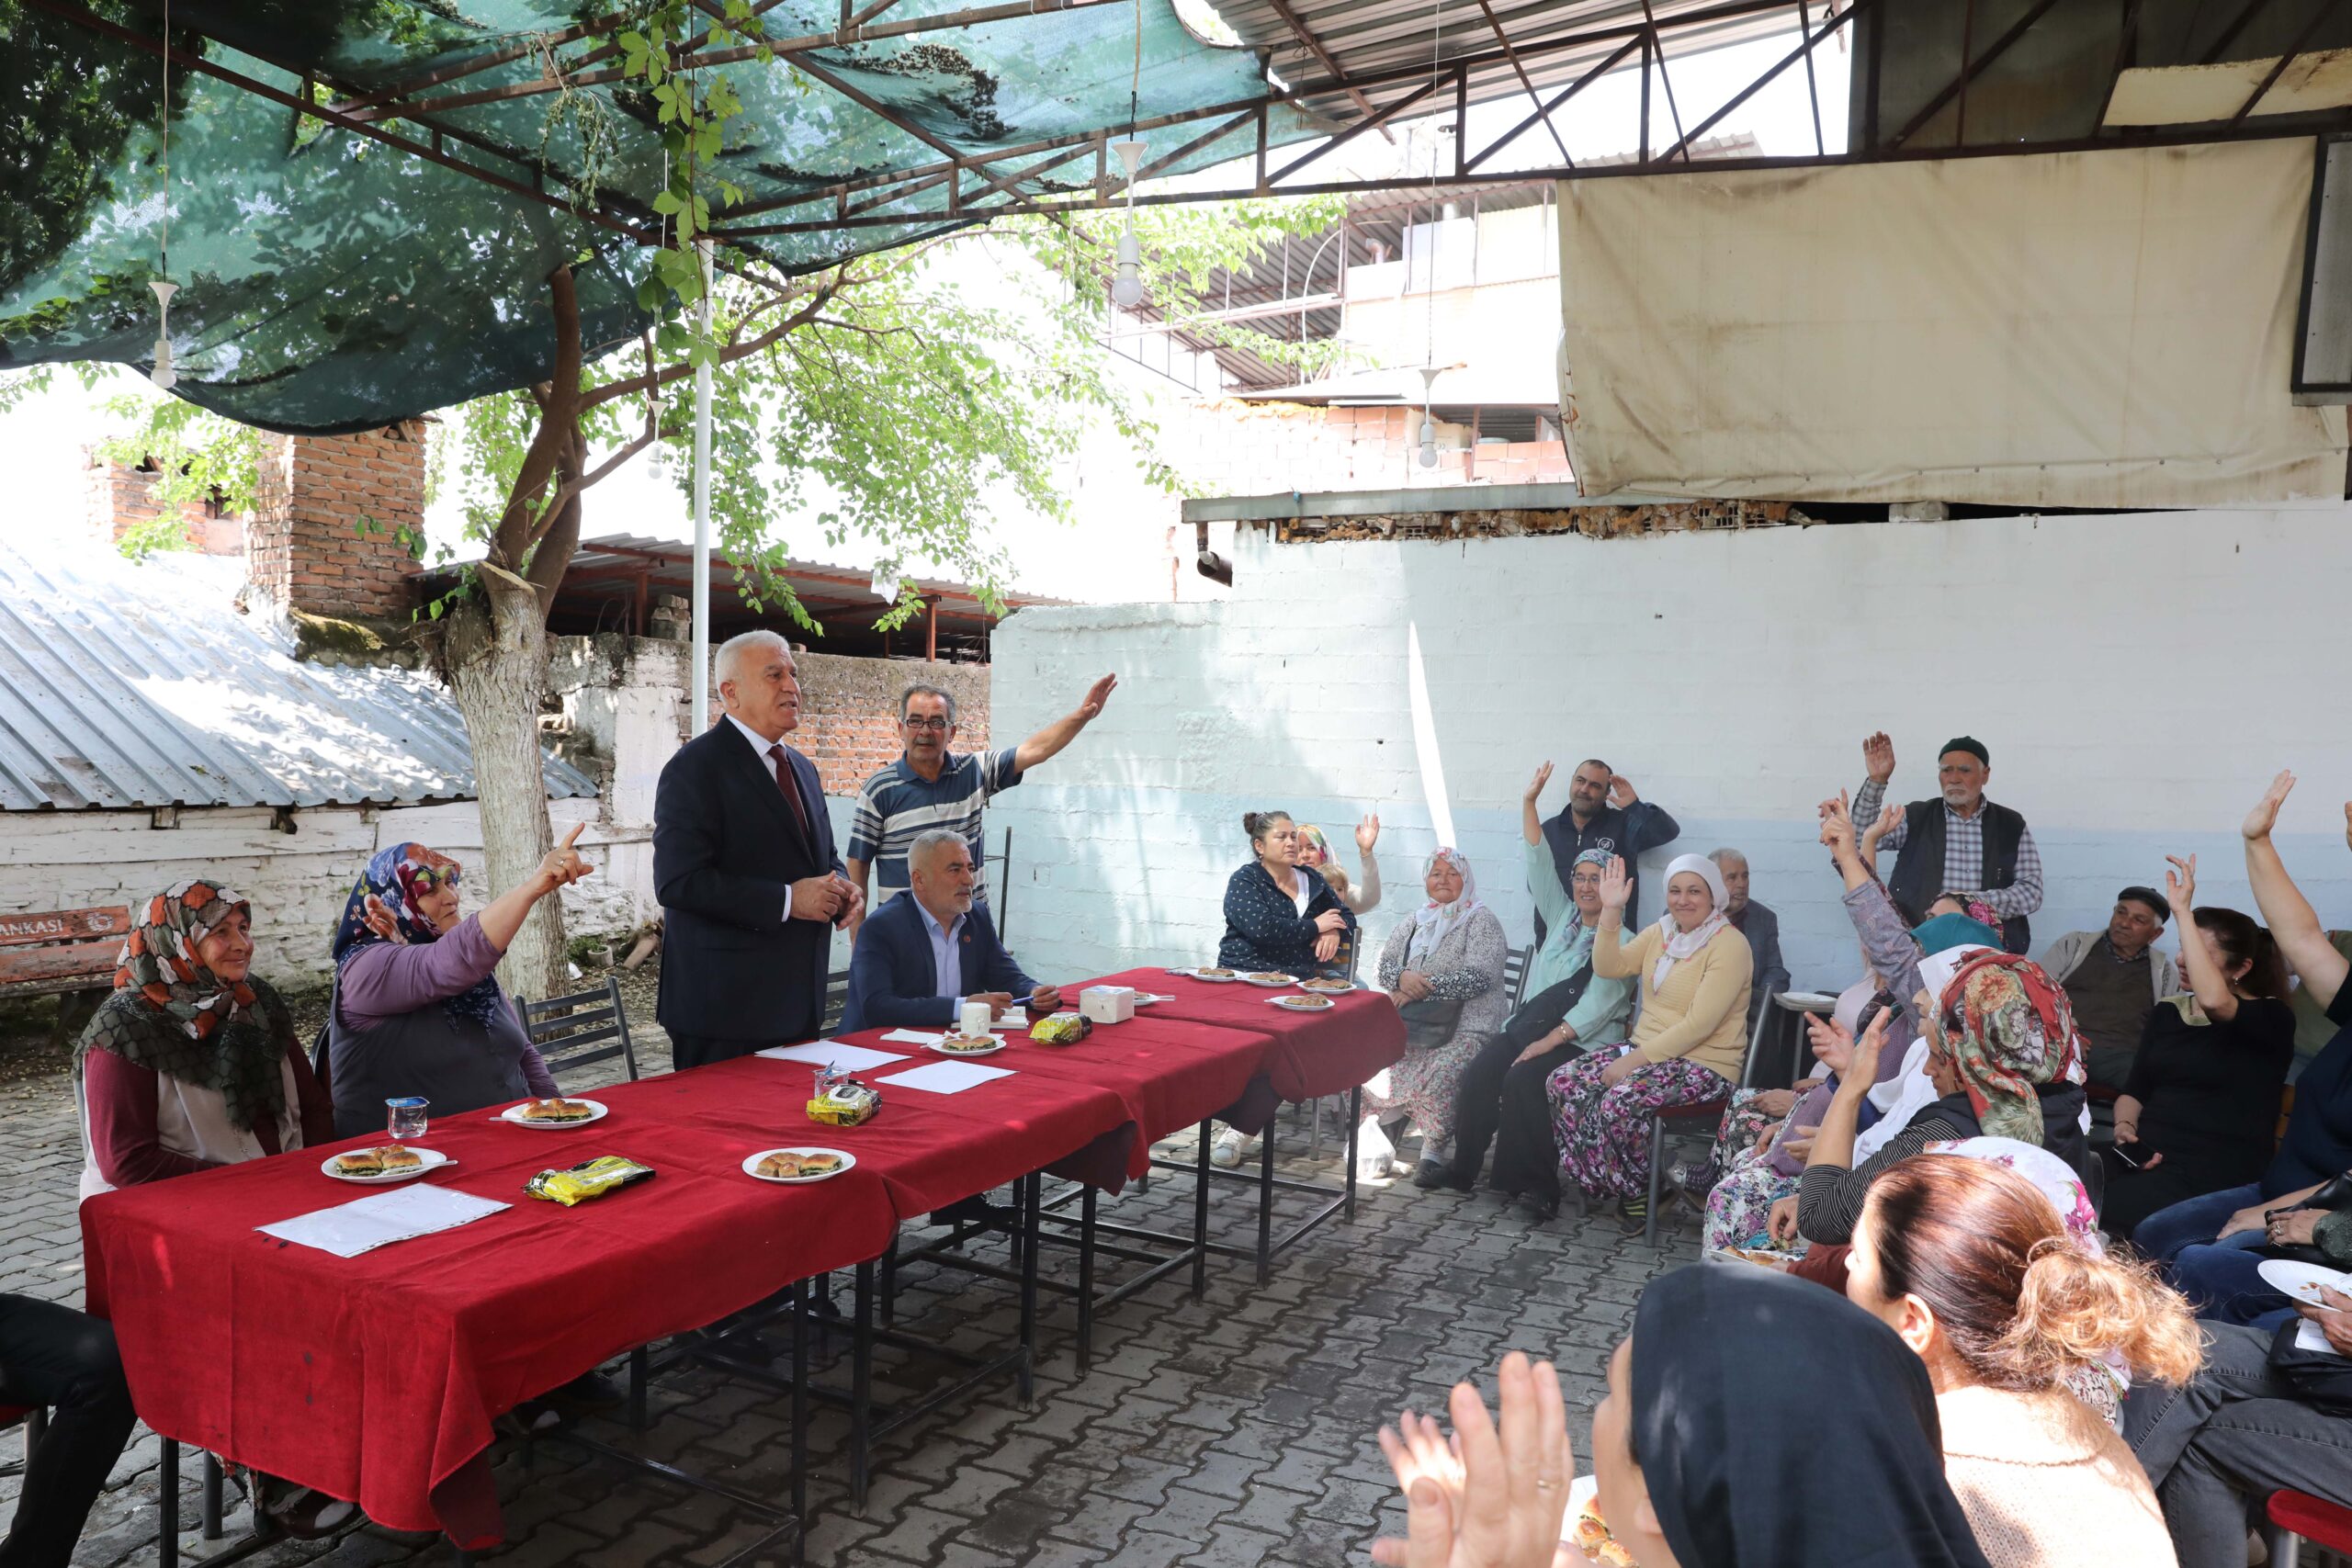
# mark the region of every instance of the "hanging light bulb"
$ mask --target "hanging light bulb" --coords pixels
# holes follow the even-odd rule
[[[657,482],[666,482],[669,477],[669,466],[663,443],[658,437],[651,445],[650,453],[649,468],[651,478]]]
[[[871,581],[871,591],[876,598],[892,603],[898,601],[899,587],[899,564],[895,558],[887,558],[875,566]]]
[[[168,328],[168,307],[178,288],[177,284],[163,279],[151,280],[151,287],[158,299],[161,315],[158,335],[153,351],[153,366],[150,379],[157,388],[168,390],[175,384],[176,378]]]
[[[1136,178],[1146,143],[1132,138],[1111,143],[1112,149],[1119,157],[1125,170],[1127,204],[1125,229],[1119,240],[1116,252],[1117,270],[1111,295],[1115,304],[1127,309],[1142,303],[1145,292],[1140,272],[1141,260],[1140,244],[1135,223],[1134,205]]]
[[[1424,382],[1424,414],[1419,430],[1419,465],[1426,468],[1436,468],[1439,457],[1430,399],[1438,371],[1436,367],[1424,367],[1419,371]]]

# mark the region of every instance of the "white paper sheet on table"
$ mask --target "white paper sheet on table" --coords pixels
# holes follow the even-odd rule
[[[955,1094],[1001,1077],[1013,1076],[1013,1070],[970,1062],[943,1061],[913,1068],[879,1080],[884,1085],[919,1089],[940,1094]]]
[[[797,1045],[763,1050],[755,1055],[775,1060],[832,1066],[849,1072],[855,1072],[906,1060],[906,1055],[841,1042],[820,1041]]]
[[[895,1029],[880,1036],[884,1041],[929,1046],[935,1044],[944,1040],[944,1032],[925,1032],[904,1029]]]
[[[349,1258],[390,1243],[452,1229],[509,1207],[508,1203],[444,1188],[414,1184],[256,1228],[265,1234]]]

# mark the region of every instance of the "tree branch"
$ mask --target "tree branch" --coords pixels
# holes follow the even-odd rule
[[[576,439],[582,350],[578,305],[573,276],[568,265],[549,275],[548,283],[556,330],[557,352],[538,428],[525,453],[491,544],[491,556],[510,570],[521,562],[554,521],[543,510],[535,526],[530,502],[548,483],[569,444]]]
[[[757,354],[814,319],[839,290],[842,283],[834,277],[811,293],[798,310],[754,339],[727,346],[718,352],[719,364],[732,364]],[[692,374],[693,366],[682,363],[649,376],[642,375],[610,383],[582,396],[577,412],[583,412],[606,402],[681,379]]]
[[[575,422],[558,465],[562,482],[542,516],[549,521],[532,555],[525,579],[537,592],[542,616],[552,605],[557,589],[577,549],[581,525],[579,493],[583,486],[579,475],[585,457],[585,443]]]

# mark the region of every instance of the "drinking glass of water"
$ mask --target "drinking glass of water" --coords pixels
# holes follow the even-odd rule
[[[389,1098],[386,1102],[388,1113],[388,1134],[395,1142],[408,1143],[424,1137],[428,1123],[427,1115],[429,1101],[424,1097]]]

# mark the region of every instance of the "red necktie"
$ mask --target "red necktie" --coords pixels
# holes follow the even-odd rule
[[[776,784],[789,804],[794,818],[806,841],[811,841],[805,806],[797,790],[797,780],[789,768],[785,749],[778,743],[770,747],[768,753],[774,762]]]

